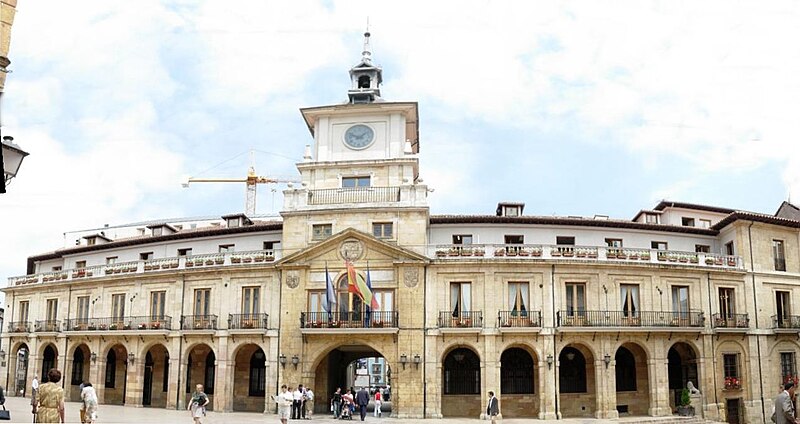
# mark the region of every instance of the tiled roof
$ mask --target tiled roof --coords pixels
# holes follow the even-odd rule
[[[759,222],[782,226],[793,228],[800,228],[800,221],[787,218],[778,217],[771,215],[757,213],[744,211],[734,211],[710,228],[719,231],[735,221],[740,220]]]

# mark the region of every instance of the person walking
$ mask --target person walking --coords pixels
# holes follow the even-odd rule
[[[355,401],[359,408],[361,421],[364,421],[366,414],[370,396],[366,389],[363,386],[356,395]]]
[[[496,420],[499,413],[499,409],[498,400],[495,396],[493,391],[488,391],[489,399],[486,411],[486,415],[491,419],[492,424],[496,424]]]
[[[282,424],[287,424],[290,415],[293,402],[293,397],[292,393],[288,390],[285,384],[281,386],[281,392],[277,398],[278,412],[279,418]]]
[[[80,417],[80,421],[82,424],[87,422],[86,421],[85,414],[86,414],[85,407],[85,403],[82,403],[82,405],[79,411]],[[85,382],[81,382],[79,386],[79,396],[83,397],[82,396],[82,393],[85,386]]]
[[[381,417],[382,413],[381,408],[382,403],[381,398],[381,393],[380,388],[378,388],[375,393],[374,398],[374,414],[373,412],[374,417]]]
[[[303,408],[303,419],[310,419],[313,414],[314,400],[314,394],[311,388],[307,387],[305,391],[304,397]]]
[[[300,412],[302,404],[302,385],[301,385],[293,391],[293,401],[291,419],[301,419],[301,412]]]
[[[338,386],[332,398],[332,410],[334,419],[338,419],[341,413],[342,397],[341,388]]]
[[[202,384],[197,384],[195,392],[193,393],[187,409],[190,411],[195,424],[201,424],[201,418],[205,417],[206,410],[206,406],[209,402],[209,398],[204,392],[204,388]]]
[[[771,417],[771,422],[778,424],[795,424],[798,422],[795,416],[795,409],[792,401],[793,401],[795,394],[795,386],[793,382],[787,382],[784,386],[784,390],[774,399],[774,411]]]
[[[98,401],[95,389],[89,381],[87,381],[82,384],[83,388],[81,391],[81,398],[83,402],[84,422],[90,424],[94,423],[97,419],[97,415]]]
[[[39,388],[39,384],[38,377],[35,375],[34,374],[31,385],[32,389],[32,396],[35,396]]]
[[[35,391],[36,403],[34,407],[34,412],[37,423],[61,423],[65,422],[65,415],[64,392],[62,387],[58,384],[62,376],[60,371],[54,368],[48,371],[47,376],[49,381],[38,387]]]

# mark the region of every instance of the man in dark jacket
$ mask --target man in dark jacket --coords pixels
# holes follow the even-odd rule
[[[492,424],[495,424],[496,422],[497,415],[499,415],[499,410],[498,401],[495,396],[493,391],[489,391],[489,401],[487,407],[486,414],[491,420]]]
[[[369,402],[370,396],[367,390],[363,386],[359,391],[356,396],[355,403],[359,406],[361,421],[364,421],[367,411],[367,406]]]

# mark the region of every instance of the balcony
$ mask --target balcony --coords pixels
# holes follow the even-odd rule
[[[471,332],[480,331],[483,326],[483,322],[482,311],[462,311],[455,313],[452,311],[440,311],[438,319],[438,327],[443,330],[461,330],[457,332]]]
[[[128,317],[78,318],[65,320],[64,331],[69,332],[112,332],[123,331],[144,332],[155,332],[153,331],[167,332],[171,330],[171,316],[130,316]]]
[[[749,318],[747,313],[743,314],[721,314],[717,313],[712,315],[712,328],[719,330],[720,329],[728,329],[734,331],[741,330],[745,330],[749,328]]]
[[[34,326],[34,332],[38,333],[51,332],[61,332],[60,320],[36,320]]]
[[[601,328],[610,328],[616,331],[620,329],[624,331],[651,331],[662,329],[669,331],[676,329],[683,331],[700,331],[704,326],[704,312],[681,312],[647,311],[630,312],[622,311],[568,311],[562,310],[557,313],[558,326],[561,331],[572,328],[595,331]]]
[[[181,330],[187,330],[205,332],[213,332],[218,329],[217,325],[218,319],[218,315],[184,315],[181,319]]]
[[[229,314],[228,321],[228,330],[268,330],[268,314],[262,313],[264,314]]]
[[[20,321],[16,322],[9,322],[8,329],[9,333],[29,333],[31,330],[31,323],[28,321]]]
[[[265,264],[275,262],[277,251],[271,249],[254,251],[204,254],[127,262],[92,266],[67,270],[47,272],[9,278],[8,286],[12,287],[57,282],[78,281],[127,275],[136,275],[208,268],[231,267]]]
[[[772,318],[774,331],[777,333],[783,332],[784,333],[798,333],[800,330],[800,316],[796,315],[774,315],[770,318]]]
[[[379,203],[400,202],[400,186],[393,187],[366,187],[344,188],[325,189],[313,190],[308,190],[308,205],[314,205],[343,204],[362,203]]]
[[[497,326],[501,332],[538,332],[541,327],[541,311],[498,311]]]
[[[343,333],[397,333],[399,328],[399,315],[397,311],[372,311],[368,313],[364,311],[353,311],[345,312],[336,311],[332,312],[302,312],[300,316],[300,324],[301,332],[305,334],[321,334],[342,332]]]
[[[632,264],[671,265],[680,266],[743,271],[744,267],[741,257],[705,253],[629,248],[617,248],[602,246],[533,245],[517,244],[446,244],[428,246],[427,256],[443,260],[459,260],[500,259],[521,261],[525,260],[536,261],[548,260]]]

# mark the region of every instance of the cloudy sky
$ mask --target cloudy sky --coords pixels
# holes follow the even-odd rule
[[[492,213],[498,200],[524,201],[528,215],[605,215],[627,218],[665,198],[772,213],[789,194],[800,201],[800,158],[798,145],[800,98],[800,3],[775,1],[662,2],[332,1],[20,1],[11,36],[10,66],[3,108],[3,130],[31,154],[0,203],[0,277],[24,274],[26,256],[62,246],[63,231],[156,218],[221,214],[243,211],[244,185],[204,184],[181,190],[179,181],[187,176],[241,177],[247,172],[249,148],[256,149],[256,167],[261,175],[292,176],[310,138],[298,108],[342,102],[349,86],[347,70],[359,60],[366,18],[370,21],[374,60],[384,68],[384,99],[420,102],[421,176],[435,191],[430,197],[432,213]],[[258,213],[279,211],[281,194],[260,186]]]

